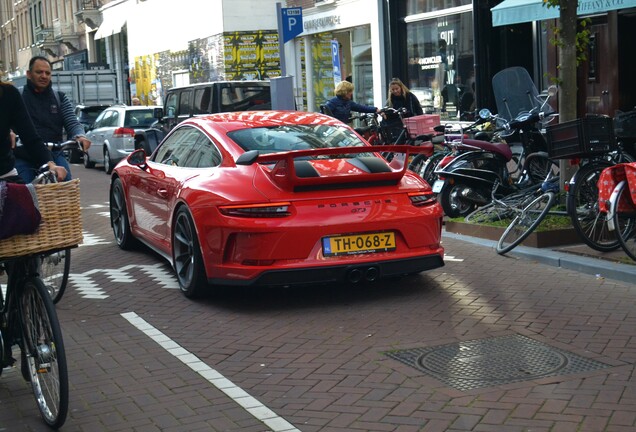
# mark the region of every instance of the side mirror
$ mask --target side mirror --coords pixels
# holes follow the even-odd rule
[[[492,115],[489,109],[485,108],[483,108],[478,113],[480,118],[486,120],[486,119],[490,119],[492,116]]]
[[[145,170],[146,166],[146,154],[144,149],[138,149],[131,153],[127,158],[127,162],[131,165],[140,167],[140,168]]]
[[[558,90],[558,87],[555,85],[550,85],[547,90],[548,97],[553,97],[557,94]]]
[[[153,109],[153,117],[159,120],[163,118],[164,114],[163,108],[159,107]]]

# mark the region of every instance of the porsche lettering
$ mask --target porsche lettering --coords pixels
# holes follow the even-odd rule
[[[358,202],[330,203],[332,204],[320,204],[317,206],[319,209],[330,208],[349,207],[351,206],[355,207],[359,207],[363,206],[368,207],[379,204],[388,204],[392,203],[392,199],[386,199],[384,200],[378,200]]]

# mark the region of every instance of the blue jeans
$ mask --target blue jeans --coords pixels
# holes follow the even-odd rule
[[[15,163],[15,167],[18,171],[18,175],[27,183],[31,183],[35,178],[37,171],[40,167],[36,167],[29,162],[23,159],[16,158]],[[67,171],[67,175],[64,181],[68,181],[72,179],[70,167],[62,151],[52,151],[53,159],[56,165],[64,167]]]

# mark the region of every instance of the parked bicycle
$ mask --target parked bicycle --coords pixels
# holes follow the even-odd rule
[[[615,232],[621,246],[625,252],[631,259],[636,260],[636,162],[620,164],[604,169],[599,180],[600,187],[598,200],[601,211],[607,211],[606,218],[609,230]]]
[[[615,232],[609,229],[606,213],[601,211],[598,201],[598,181],[603,170],[618,163],[630,162],[634,159],[618,145],[613,134],[612,118],[603,116],[591,116],[573,121],[560,124],[548,129],[548,141],[551,158],[568,159],[576,158],[579,167],[565,187],[567,192],[566,207],[574,228],[583,242],[593,249],[604,252],[615,250],[620,247],[620,242]],[[578,136],[579,124],[581,129],[589,132],[582,136]]]
[[[359,120],[364,125],[354,128],[364,139],[372,145],[412,145],[424,147],[425,152],[410,157],[408,168],[415,172],[420,171],[428,157],[433,154],[433,145],[431,141],[434,137],[441,134],[435,132],[428,134],[417,134],[412,132],[404,121],[406,109],[397,109],[386,107],[376,113],[365,113],[351,117],[351,120]],[[398,117],[402,123],[399,134],[387,127],[385,122],[378,120],[378,115],[384,115]],[[394,155],[390,148],[381,154],[387,161],[391,161]]]
[[[4,368],[15,363],[13,347],[17,346],[20,350],[21,372],[24,379],[30,383],[39,409],[45,423],[55,430],[63,425],[67,417],[69,397],[68,374],[63,337],[53,300],[39,273],[42,253],[66,249],[81,242],[81,216],[79,208],[79,180],[72,180],[68,182],[34,185],[42,221],[36,234],[16,235],[0,241],[0,262],[7,275],[7,283],[0,292],[0,375]],[[73,216],[64,215],[63,210],[69,208],[75,209]]]
[[[497,203],[507,208],[509,212],[508,216],[512,220],[498,241],[496,248],[497,254],[505,254],[523,242],[542,222],[546,218],[556,202],[556,198],[559,191],[558,177],[547,178],[543,184],[515,197],[508,197]]]
[[[601,181],[600,176],[619,161],[632,158],[622,150],[613,139],[611,119],[604,117],[588,117],[556,126],[548,130],[548,148],[550,156],[554,158],[566,158],[585,157],[584,161],[568,183],[566,203],[567,213],[575,230],[586,244],[599,251],[608,251],[613,250],[625,244],[627,248],[635,247],[630,240],[633,236],[636,220],[629,211],[625,212],[608,213],[605,201],[599,198],[598,184],[605,184],[607,180]],[[487,219],[512,220],[497,244],[497,252],[503,254],[511,250],[523,241],[531,232],[535,230],[551,210],[556,201],[554,197],[559,190],[558,184],[546,180],[541,191],[530,191],[522,194],[520,198],[510,203],[494,200],[493,204],[478,210],[466,218],[473,222]],[[623,193],[624,185],[618,185],[613,197]],[[580,130],[589,132],[581,136],[577,135]],[[593,139],[589,135],[591,130],[596,131]]]

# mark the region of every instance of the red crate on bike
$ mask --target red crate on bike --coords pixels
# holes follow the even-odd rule
[[[588,157],[613,151],[617,149],[612,118],[603,116],[589,116],[547,127],[546,132],[546,138],[549,157],[553,159],[565,159],[583,157]]]
[[[82,242],[82,225],[80,201],[79,178],[66,182],[34,185],[39,209],[42,219],[37,232],[26,235],[16,235],[0,241],[0,258],[5,258],[21,256],[76,246]]]
[[[439,115],[422,115],[402,119],[408,131],[410,136],[413,137],[420,135],[430,134],[434,133],[434,127],[441,124],[440,117]]]

